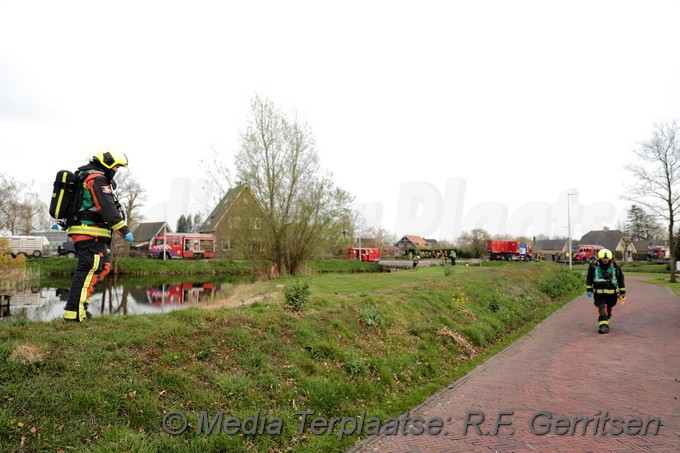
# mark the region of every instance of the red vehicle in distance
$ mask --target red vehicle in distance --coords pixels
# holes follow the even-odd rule
[[[173,258],[196,259],[208,259],[215,258],[215,236],[211,234],[187,233],[167,233],[169,234],[155,236],[150,240],[149,247],[149,253],[152,258],[166,259]]]
[[[598,245],[581,245],[578,251],[574,255],[572,261],[576,263],[583,263],[597,258],[597,253],[605,247]]]
[[[357,247],[349,247],[348,250],[348,260],[359,260],[363,262],[379,262],[381,257],[379,248]]]
[[[487,240],[487,254],[490,261],[500,260],[507,261],[511,261],[515,260],[522,261],[530,261],[532,258],[532,251],[526,243],[518,241],[492,240]]]

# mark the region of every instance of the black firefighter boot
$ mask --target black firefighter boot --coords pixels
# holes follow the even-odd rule
[[[598,333],[603,334],[609,332],[609,314],[607,308],[607,303],[603,303],[598,305]]]

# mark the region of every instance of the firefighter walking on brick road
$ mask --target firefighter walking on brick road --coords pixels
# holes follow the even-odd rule
[[[78,181],[82,181],[82,199],[78,213],[78,220],[68,228],[67,233],[74,243],[78,258],[77,268],[74,274],[64,315],[65,322],[81,322],[91,317],[88,308],[92,292],[96,284],[101,281],[110,270],[109,253],[108,249],[114,231],[132,244],[133,236],[126,224],[123,212],[116,198],[114,177],[119,168],[128,166],[128,158],[123,154],[112,151],[96,152],[87,165],[80,167],[76,174]]]
[[[607,249],[603,249],[598,252],[596,261],[589,265],[586,282],[586,290],[588,297],[594,297],[594,303],[597,308],[598,314],[598,333],[608,333],[610,328],[610,322],[613,312],[613,307],[616,305],[618,297],[625,301],[626,293],[623,271],[613,260],[613,255],[611,251]]]

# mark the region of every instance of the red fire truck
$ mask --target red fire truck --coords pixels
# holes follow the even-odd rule
[[[510,261],[514,260],[525,261],[530,261],[532,258],[532,252],[526,243],[515,241],[493,240],[487,240],[487,253],[490,261],[499,260]]]
[[[355,247],[349,247],[348,250],[348,260],[359,260],[365,262],[379,262],[381,257],[379,248]]]
[[[169,258],[201,259],[209,259],[215,257],[215,236],[211,234],[187,233],[167,233],[169,234],[155,236],[150,240],[149,249],[149,253],[151,257],[160,259]]]
[[[578,252],[574,254],[572,261],[576,263],[583,263],[597,258],[597,253],[605,247],[599,245],[580,245]]]
[[[670,258],[670,248],[667,246],[649,246],[647,254],[649,260],[666,260]]]

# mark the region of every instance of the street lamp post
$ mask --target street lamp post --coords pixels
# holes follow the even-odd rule
[[[165,203],[164,206],[164,233],[163,254],[163,258],[164,262],[166,260],[167,252],[167,203]]]
[[[359,252],[359,261],[362,262],[362,250],[361,239],[360,234],[358,234]]]
[[[570,209],[570,197],[574,195],[578,195],[575,193],[569,193],[567,194],[568,200],[568,242],[569,264],[569,269],[571,270],[573,269],[572,258],[572,241],[571,232]]]

